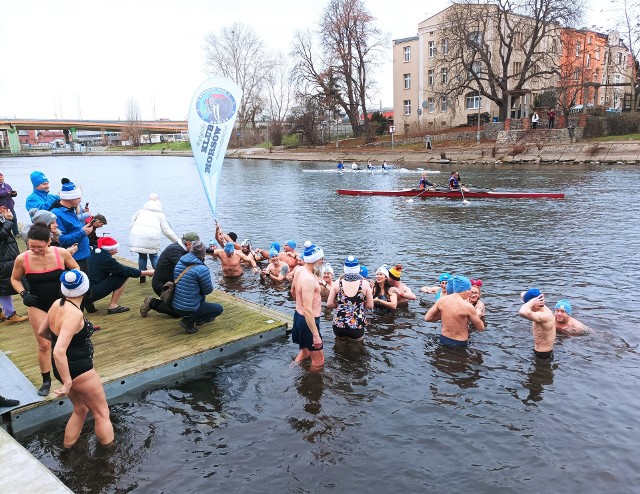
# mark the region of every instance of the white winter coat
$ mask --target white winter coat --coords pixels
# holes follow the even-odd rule
[[[130,250],[133,252],[147,254],[157,254],[160,250],[160,242],[161,234],[163,234],[172,242],[177,242],[179,239],[173,231],[166,217],[162,211],[162,206],[156,194],[151,194],[150,199],[143,207],[134,214],[131,223],[129,236]]]

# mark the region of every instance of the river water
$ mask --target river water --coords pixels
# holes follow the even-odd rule
[[[640,268],[640,207],[635,187],[640,175],[633,165],[460,166],[463,181],[479,187],[513,190],[566,192],[566,200],[456,200],[337,196],[335,188],[389,189],[415,186],[420,176],[415,170],[372,175],[364,173],[303,173],[303,169],[332,169],[336,164],[227,160],[222,171],[218,220],[222,226],[262,247],[292,238],[300,245],[308,238],[321,246],[337,273],[345,256],[354,254],[373,271],[382,263],[403,263],[403,280],[416,292],[446,271],[482,279],[489,330],[472,335],[469,350],[443,350],[436,342],[439,326],[422,320],[434,297],[425,293],[396,315],[374,315],[363,345],[337,345],[330,329],[330,311],[323,315],[326,366],[319,374],[290,364],[298,348],[284,339],[233,357],[186,382],[154,386],[111,407],[118,446],[107,454],[96,448],[91,426],[86,428],[82,445],[70,454],[62,451],[63,420],[23,440],[24,446],[76,492],[299,492],[527,492],[637,492],[639,473],[637,408],[640,366],[638,325],[640,314],[635,294]],[[156,191],[177,234],[193,229],[206,239],[213,237],[213,220],[191,157],[111,157],[0,158],[4,179],[19,191],[18,217],[25,218],[22,202],[30,190],[29,172],[42,169],[56,186],[64,175],[80,184],[93,211],[105,214],[110,224],[103,229],[122,243],[121,254],[128,255],[127,235],[130,217]],[[517,316],[520,290],[540,286],[551,306],[560,298],[570,298],[575,316],[596,331],[592,336],[558,337],[553,363],[538,363],[533,357],[530,323]],[[233,285],[225,283],[215,262],[207,261],[220,288],[291,313],[294,306],[283,287],[260,284],[250,272]],[[445,184],[451,168],[446,167],[429,178]]]

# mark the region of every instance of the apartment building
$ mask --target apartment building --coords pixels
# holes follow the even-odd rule
[[[495,5],[455,4],[419,23],[417,36],[393,40],[394,123],[398,132],[406,133],[462,125],[482,114],[490,119],[523,118],[530,116],[535,98],[544,91],[553,90],[563,99],[560,105],[569,107],[586,101],[596,105],[616,107],[616,102],[621,103],[624,86],[605,86],[601,84],[630,82],[631,56],[614,32],[608,35],[584,30],[566,30],[555,24],[535,22],[531,18],[498,10]]]

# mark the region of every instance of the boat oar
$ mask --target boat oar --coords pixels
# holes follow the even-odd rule
[[[460,184],[460,191],[462,195],[463,200],[463,204],[465,205],[469,204],[469,200],[468,202],[465,198],[462,184]]]
[[[419,194],[416,196],[411,198],[406,201],[407,203],[411,203],[415,201],[413,200],[421,196],[423,193],[427,191],[426,187],[425,189],[421,190]]]

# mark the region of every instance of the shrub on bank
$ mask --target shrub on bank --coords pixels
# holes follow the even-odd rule
[[[626,135],[640,132],[640,113],[621,113],[601,116],[591,115],[587,116],[587,122],[584,131],[584,137],[601,137],[611,135]]]

